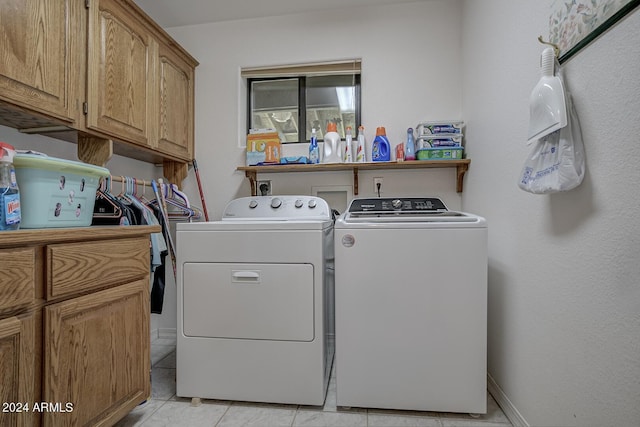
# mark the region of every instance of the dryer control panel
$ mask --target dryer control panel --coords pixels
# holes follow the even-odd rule
[[[331,220],[331,211],[327,202],[323,199],[315,196],[293,195],[282,195],[278,196],[259,196],[239,198],[231,201],[226,207],[221,220],[247,220],[245,219],[272,221],[276,220],[281,221],[285,220],[289,221],[294,220]]]

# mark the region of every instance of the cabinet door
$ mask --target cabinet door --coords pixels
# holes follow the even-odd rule
[[[159,47],[158,76],[158,134],[158,149],[163,152],[188,161],[193,159],[194,111],[194,67],[190,65],[168,46],[161,43]]]
[[[43,401],[61,403],[64,407],[68,403],[74,407],[71,412],[43,414],[43,423],[48,426],[87,425],[98,426],[114,424],[136,406],[150,396],[150,343],[149,276],[118,287],[75,298],[46,307],[45,313]]]
[[[157,45],[148,29],[134,12],[121,1],[111,0],[93,0],[90,7],[89,30],[88,94],[87,127],[124,140],[147,146],[152,145],[148,134],[153,105],[152,94],[155,81],[155,60],[157,49]]]
[[[36,268],[36,249],[32,247],[27,248],[20,248],[4,249],[0,250],[0,258],[3,264],[0,270],[0,312],[6,312],[15,311],[34,302],[35,298],[36,279],[37,275]]]
[[[32,404],[39,398],[35,386],[37,374],[35,360],[40,351],[36,351],[35,326],[35,316],[31,314],[25,316],[8,318],[0,321],[0,398],[3,405],[10,405],[0,409],[0,426],[22,426],[27,427],[39,425],[39,416],[33,412]]]
[[[76,78],[71,79],[70,75],[76,63],[72,57],[77,52],[74,48],[75,30],[81,23],[72,21],[77,19],[75,11],[81,7],[77,1],[67,0],[54,1],[48,0],[12,0],[0,2],[0,51],[2,55],[0,62],[0,99],[71,122],[71,103],[69,97],[68,86],[78,83]]]

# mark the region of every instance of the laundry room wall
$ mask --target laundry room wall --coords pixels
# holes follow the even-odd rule
[[[529,121],[528,97],[539,77],[539,56],[544,47],[536,40],[539,35],[547,38],[551,1],[467,0],[463,6],[463,109],[467,127],[466,138],[472,163],[463,195],[463,209],[487,216],[489,227],[489,372],[502,400],[521,425],[542,426],[637,426],[640,420],[640,288],[637,281],[640,276],[640,223],[635,216],[640,207],[639,187],[640,129],[640,14],[638,10],[564,64],[565,75],[582,125],[588,170],[581,186],[564,194],[534,195],[521,191],[516,183],[531,146],[525,146]]]
[[[76,144],[36,134],[27,134],[21,133],[15,129],[4,126],[0,126],[0,140],[11,144],[17,149],[38,151],[46,154],[50,156],[68,160],[78,161]],[[148,180],[162,176],[162,168],[157,168],[152,164],[117,155],[113,155],[111,159],[106,166],[110,171],[112,175],[117,175],[134,176],[138,178]]]
[[[362,58],[362,120],[368,141],[374,140],[376,126],[385,126],[392,145],[403,142],[408,127],[414,127],[420,120],[448,118],[456,119],[461,117],[461,98],[460,1],[431,0],[387,6],[335,9],[331,11],[170,28],[166,30],[200,62],[196,72],[196,156],[204,186],[208,210],[214,219],[219,219],[226,203],[235,198],[250,195],[249,183],[242,172],[236,172],[235,167],[245,164],[244,144],[246,139],[245,111],[246,91],[239,71],[243,67],[315,62],[354,58]],[[431,195],[443,197],[451,208],[459,208],[461,199],[455,188],[455,169],[433,169],[429,170],[385,171],[361,171],[360,176],[360,196],[373,196],[373,176],[383,176],[383,193],[391,195]],[[312,194],[312,186],[333,187],[352,186],[352,172],[347,171],[322,173],[261,174],[259,178],[272,180],[273,194]],[[285,155],[308,154],[308,144],[288,144],[283,150]],[[192,182],[187,189],[196,190]]]

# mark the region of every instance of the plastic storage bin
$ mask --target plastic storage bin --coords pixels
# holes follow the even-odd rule
[[[96,193],[99,183],[99,179],[111,175],[108,169],[84,163],[34,154],[25,154],[17,153],[14,159],[17,181],[20,188],[22,217],[20,228],[51,228],[91,226]]]

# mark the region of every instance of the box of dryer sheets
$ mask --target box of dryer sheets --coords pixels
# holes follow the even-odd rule
[[[81,227],[90,226],[92,222],[96,193],[101,178],[111,175],[108,169],[80,162],[61,159],[39,154],[26,154],[18,153],[14,158],[14,163],[17,181],[20,191],[22,217],[20,227],[25,229],[40,228]]]
[[[246,154],[246,165],[249,166],[263,164],[275,164],[280,162],[281,152],[281,142],[278,133],[274,131],[275,132],[269,132],[251,133],[247,135]]]

